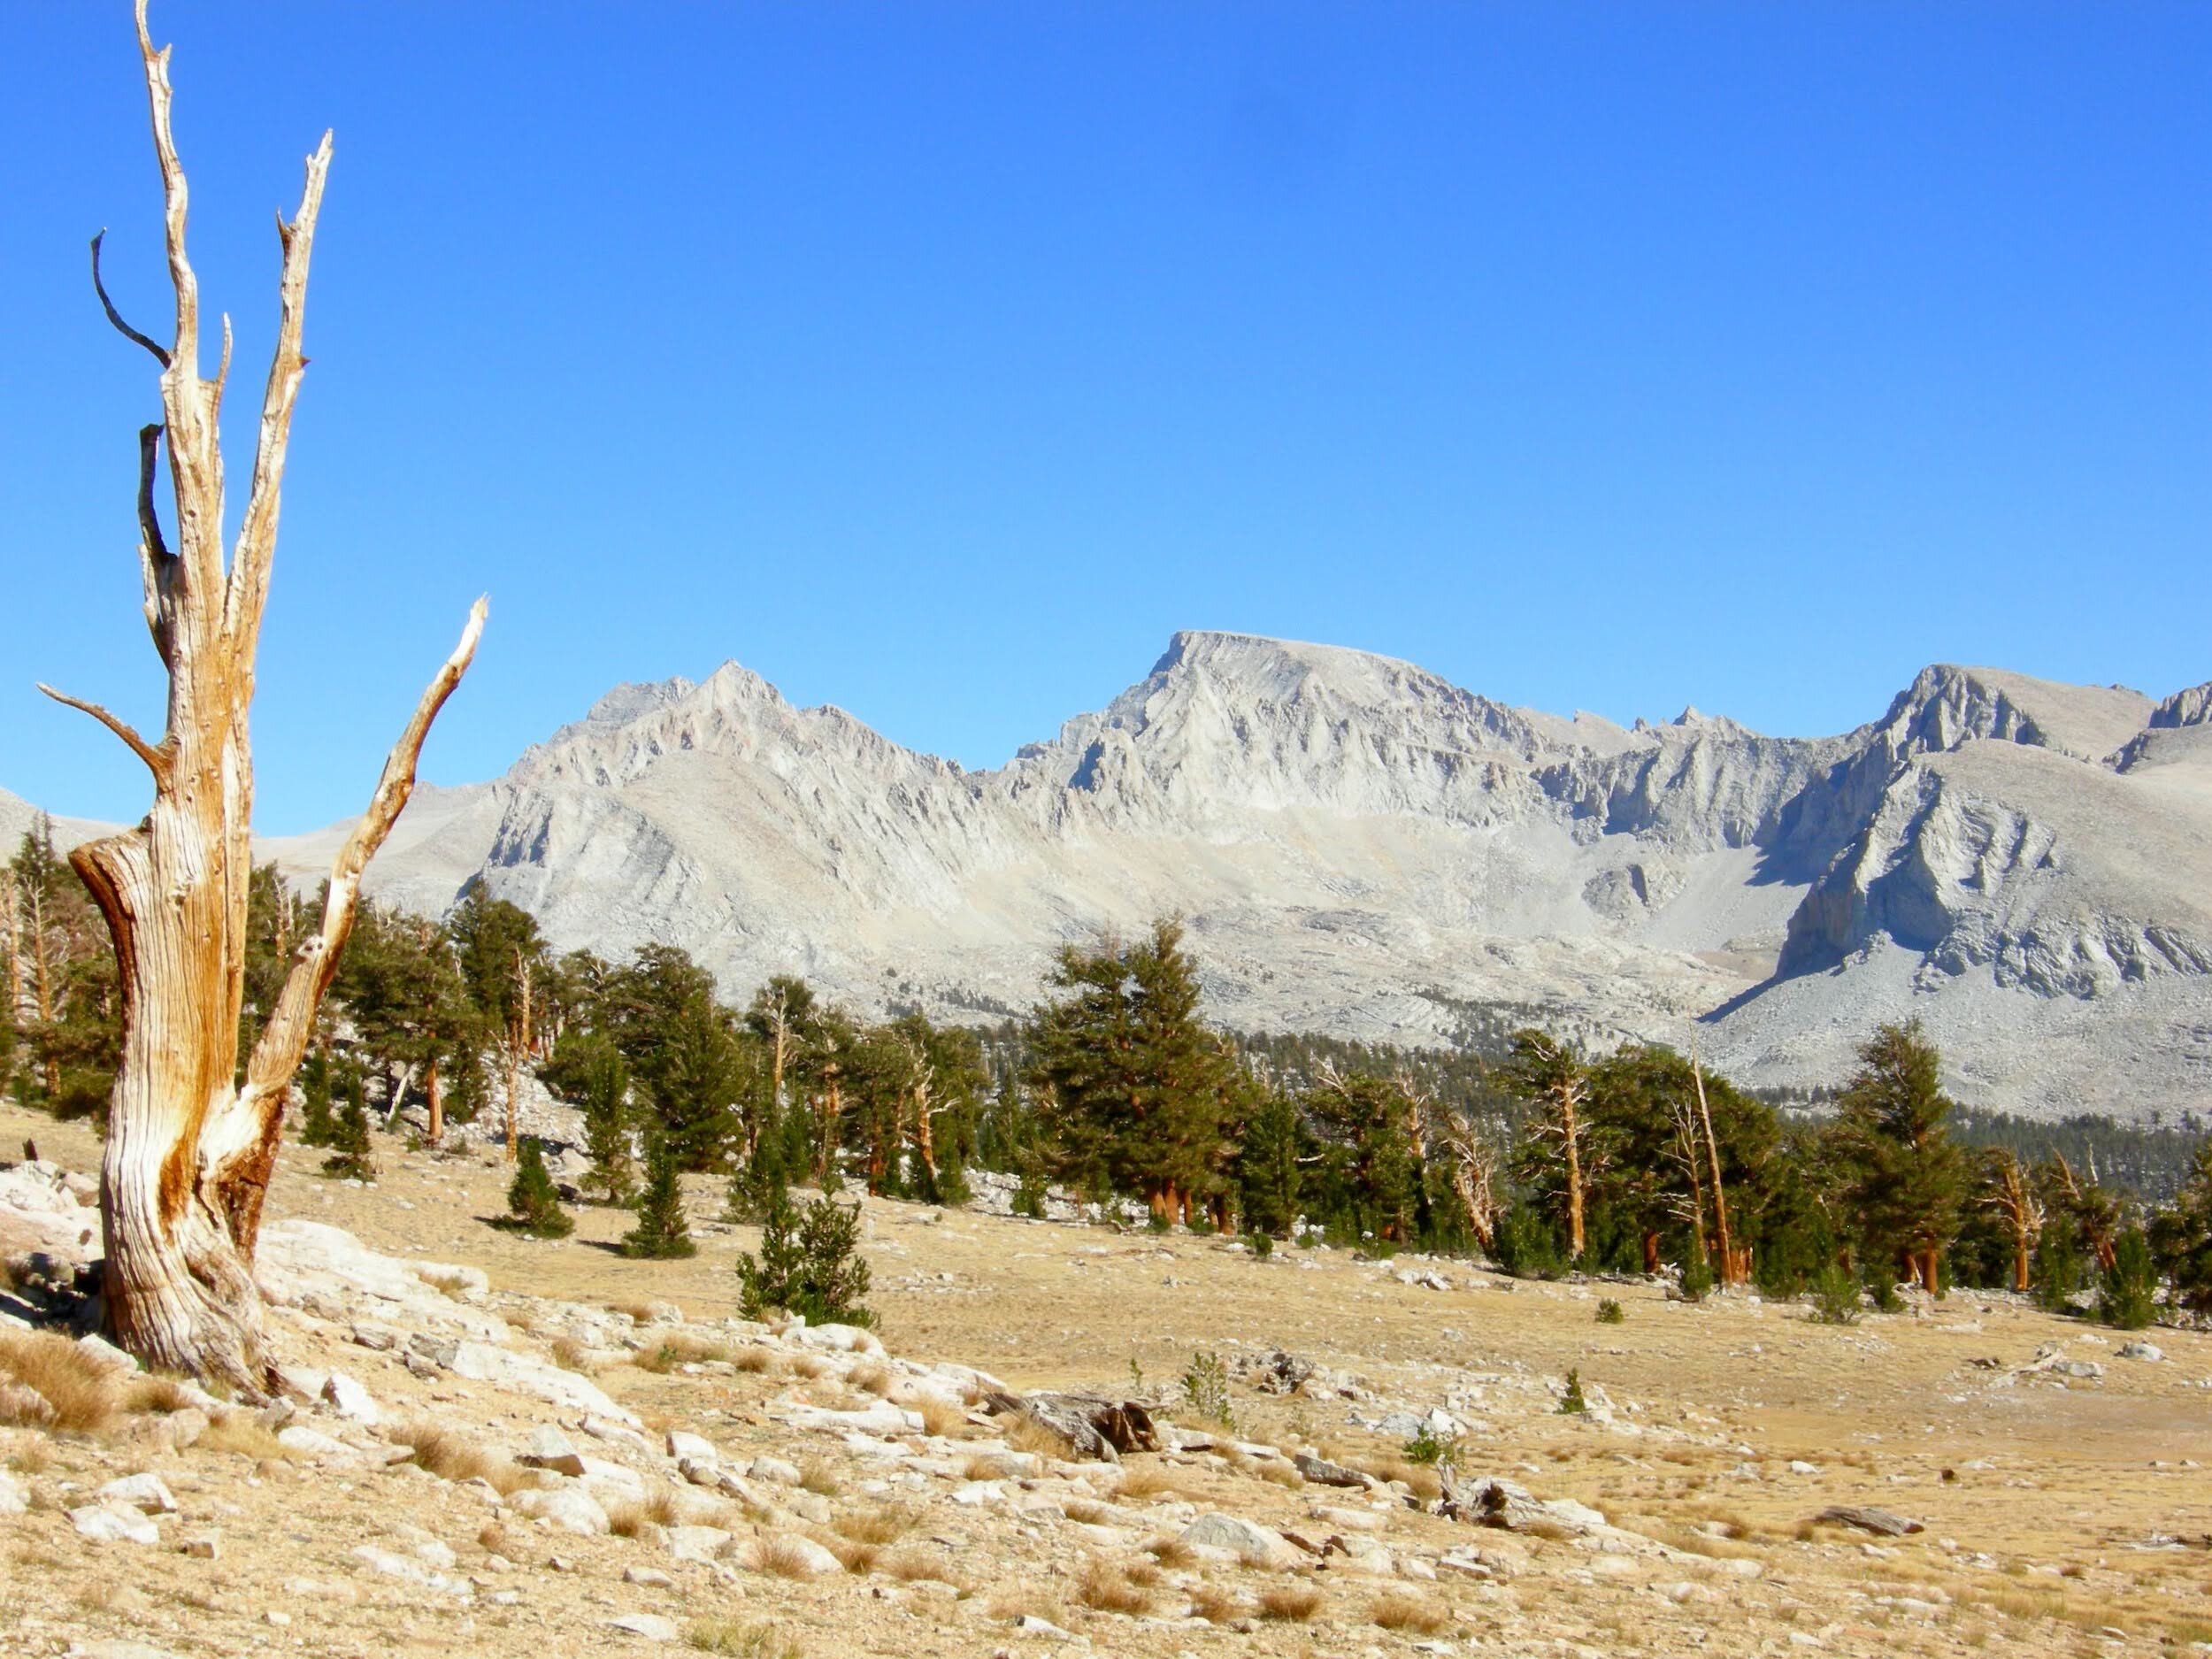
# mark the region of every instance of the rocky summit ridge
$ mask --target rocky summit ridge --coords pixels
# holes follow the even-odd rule
[[[1191,926],[1213,1015],[1228,1025],[1428,1044],[1466,1035],[1471,1022],[1539,1017],[1600,1040],[1631,1033],[1690,1044],[1746,1083],[1811,1087],[1834,1081],[1875,1020],[1917,1014],[1945,1049],[1962,1099],[2037,1114],[2090,1110],[2125,1116],[2212,1107],[2212,685],[2165,698],[1948,664],[1924,669],[1877,720],[1834,738],[1773,738],[1694,709],[1663,725],[1562,717],[1501,704],[1403,661],[1347,649],[1196,630],[1179,633],[1143,680],[988,772],[906,749],[835,706],[801,709],[735,662],[704,678],[618,687],[488,784],[421,792],[369,878],[384,899],[435,912],[473,880],[533,911],[557,943],[618,954],[652,940],[685,947],[741,996],[769,972],[798,972],[867,1010],[917,1004],[941,1015],[995,1020],[1033,1002],[1057,947],[1179,911]],[[313,879],[345,826],[268,846],[288,869]]]

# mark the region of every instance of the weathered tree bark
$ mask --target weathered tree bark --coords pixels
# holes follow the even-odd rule
[[[102,1179],[106,1322],[117,1342],[148,1364],[225,1381],[252,1397],[265,1394],[269,1368],[250,1265],[289,1087],[355,916],[362,872],[408,800],[421,746],[434,716],[470,664],[485,617],[482,599],[389,755],[369,806],[334,861],[319,927],[303,941],[267,1023],[237,1084],[251,856],[252,772],[248,719],[274,546],[289,424],[304,367],[301,326],[311,245],[332,149],[328,134],[308,162],[302,206],[291,224],[278,220],[282,256],[279,336],[263,403],[251,488],[234,550],[226,560],[218,419],[228,365],[229,328],[214,379],[199,375],[197,285],[184,247],[188,189],[172,136],[168,49],[156,52],[138,0],[137,30],[165,201],[165,242],[176,307],[173,344],[165,349],[124,323],[98,282],[99,237],[93,240],[93,280],[111,322],[160,361],[164,421],[141,430],[138,508],[145,618],[168,675],[167,730],[155,744],[101,707],[42,688],[109,726],[150,769],[156,794],[150,813],[136,829],[76,849],[70,859],[107,921],[123,991],[123,1054],[112,1095]],[[156,463],[165,438],[173,487],[177,545],[172,551],[155,510]]]
[[[1724,1286],[1734,1284],[1739,1277],[1738,1263],[1728,1217],[1722,1167],[1700,1064],[1694,1051],[1692,1057],[1692,1071],[1707,1156],[1709,1160],[1716,1229],[1720,1257],[1719,1280]]]

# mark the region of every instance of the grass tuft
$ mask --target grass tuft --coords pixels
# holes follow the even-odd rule
[[[113,1377],[70,1340],[49,1332],[0,1333],[0,1384],[13,1384],[12,1387],[0,1386],[0,1421],[65,1432],[92,1433],[109,1429],[120,1409],[122,1392]]]
[[[1282,1622],[1303,1622],[1310,1619],[1319,1610],[1323,1599],[1321,1592],[1310,1585],[1294,1582],[1270,1586],[1260,1594],[1258,1606],[1259,1615],[1263,1619]]]

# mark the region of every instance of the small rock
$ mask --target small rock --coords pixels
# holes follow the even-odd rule
[[[2139,1340],[2132,1340],[2122,1345],[2116,1351],[2117,1357],[2152,1363],[2162,1362],[2165,1357],[2162,1349],[2153,1343]]]
[[[795,1486],[800,1483],[803,1475],[796,1466],[783,1459],[764,1455],[752,1459],[746,1471],[751,1479]]]
[[[354,1379],[334,1372],[326,1379],[321,1396],[340,1416],[349,1420],[374,1425],[384,1421],[384,1413],[365,1387]]]
[[[657,1569],[632,1566],[625,1569],[623,1581],[640,1587],[671,1588],[675,1581],[671,1575]]]
[[[276,1437],[280,1447],[311,1456],[352,1456],[350,1449],[339,1440],[303,1425],[293,1425],[279,1430]]]
[[[665,1453],[679,1462],[680,1465],[687,1460],[711,1465],[718,1460],[718,1453],[712,1443],[698,1434],[671,1429],[665,1434]]]
[[[541,1468],[572,1477],[582,1477],[587,1462],[561,1431],[550,1425],[541,1425],[533,1431],[524,1451],[518,1455],[517,1461],[526,1467]]]
[[[94,1504],[71,1509],[67,1515],[79,1534],[96,1542],[127,1541],[143,1545],[158,1545],[159,1532],[154,1523],[137,1509],[120,1505]]]
[[[619,1616],[606,1622],[607,1628],[624,1632],[655,1642],[672,1642],[677,1640],[680,1631],[673,1621],[664,1617],[646,1613],[632,1613]]]
[[[1846,1506],[1835,1506],[1824,1510],[1815,1518],[1819,1522],[1847,1525],[1884,1536],[1902,1536],[1925,1531],[1924,1524],[1877,1508]]]
[[[1183,1529],[1179,1539],[1185,1545],[1221,1549],[1240,1557],[1279,1565],[1296,1562],[1298,1555],[1279,1534],[1248,1520],[1219,1513],[1200,1516]]]
[[[579,1487],[566,1487],[551,1490],[534,1489],[517,1493],[511,1501],[511,1507],[517,1512],[531,1519],[541,1519],[557,1528],[586,1536],[605,1535],[610,1530],[609,1518],[601,1505],[587,1492]]]
[[[6,1471],[0,1469],[0,1515],[25,1513],[28,1509],[29,1494],[26,1488]]]
[[[180,1547],[182,1554],[190,1558],[202,1560],[213,1561],[220,1558],[220,1534],[210,1533],[184,1540]]]
[[[179,1509],[176,1500],[158,1476],[151,1473],[141,1473],[109,1481],[98,1489],[96,1496],[101,1502],[130,1507],[148,1515],[173,1514]]]

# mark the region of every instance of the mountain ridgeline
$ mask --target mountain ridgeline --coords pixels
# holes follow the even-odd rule
[[[491,783],[421,793],[369,878],[385,901],[441,913],[472,882],[532,911],[554,941],[618,956],[646,941],[680,945],[739,996],[775,973],[796,973],[857,1007],[989,1024],[1031,1006],[1062,943],[1139,933],[1158,914],[1187,918],[1211,1018],[1243,1031],[1305,1031],[1404,1045],[1443,1044],[1501,1005],[1601,1041],[1637,1035],[1692,1046],[1747,1085],[1788,1090],[1827,1085],[1878,1020],[1917,1016],[1949,1061],[1948,1086],[1967,1103],[2053,1117],[2085,1111],[2132,1118],[2212,1108],[2212,686],[2166,698],[1949,665],[1925,669],[1875,721],[1836,738],[1773,738],[1699,712],[1635,728],[1507,707],[1402,662],[1343,649],[1190,631],[1130,690],[987,772],[902,748],[834,706],[801,710],[734,663],[705,679],[618,687]],[[342,826],[266,849],[300,879],[316,879]]]

